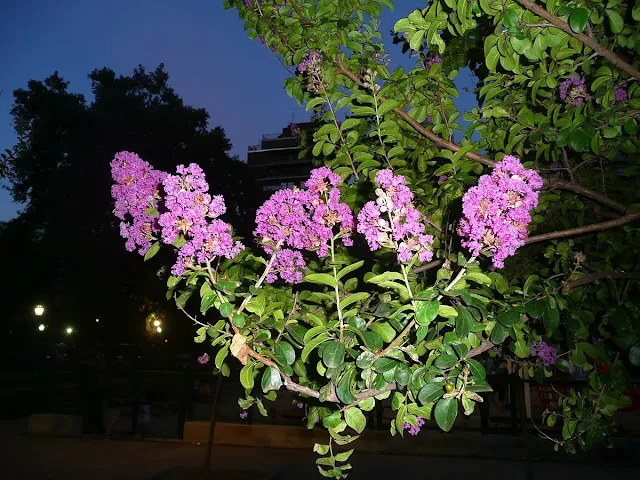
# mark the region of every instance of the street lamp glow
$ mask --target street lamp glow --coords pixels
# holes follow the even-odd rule
[[[156,330],[157,333],[162,333],[162,331],[163,331],[161,327],[157,327]]]
[[[34,312],[36,316],[42,316],[45,310],[44,306],[40,305],[38,305],[34,308]]]
[[[155,320],[153,323],[154,327],[160,327],[161,323],[159,320]]]
[[[97,317],[95,320],[96,323],[99,323],[100,321],[99,317],[98,319]]]
[[[45,330],[46,326],[43,324],[41,324],[38,326],[38,330],[41,332],[42,332]]]
[[[67,327],[65,331],[67,335],[71,335],[74,331],[75,330],[71,327]]]

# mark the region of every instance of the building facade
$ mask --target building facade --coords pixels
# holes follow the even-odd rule
[[[298,159],[301,150],[299,134],[312,131],[313,124],[309,122],[285,127],[280,134],[269,134],[263,135],[260,144],[248,146],[247,165],[251,169],[252,175],[256,182],[265,193],[270,193],[284,188],[303,187],[313,166],[312,159]]]

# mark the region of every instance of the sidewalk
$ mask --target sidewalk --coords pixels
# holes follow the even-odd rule
[[[204,460],[206,456],[206,446],[176,442],[131,441],[127,440],[108,442],[93,438],[68,438],[36,437],[4,432],[0,436],[3,479],[72,480],[88,480],[126,479],[137,480],[204,480]],[[609,478],[638,478],[639,468],[603,467],[590,465],[535,462],[443,456],[412,456],[361,453],[355,443],[356,453],[350,458],[353,468],[348,479],[362,479],[447,478],[451,476],[476,478],[481,474],[489,474],[493,480],[543,480],[571,475],[582,480]],[[215,445],[213,455],[214,480],[312,480],[321,478],[314,464],[315,455],[307,450],[242,447]]]

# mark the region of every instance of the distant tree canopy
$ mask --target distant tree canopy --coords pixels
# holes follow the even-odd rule
[[[109,163],[115,152],[125,150],[138,152],[164,171],[175,171],[175,165],[196,162],[205,170],[212,191],[224,194],[229,208],[226,216],[243,235],[248,234],[251,223],[243,221],[255,203],[246,165],[229,155],[231,144],[221,127],[209,128],[209,114],[205,109],[188,106],[169,84],[169,75],[162,65],[150,73],[140,66],[129,76],[120,76],[108,68],[93,71],[89,76],[92,83],[93,102],[69,90],[69,84],[57,72],[42,81],[29,81],[27,88],[14,91],[13,122],[19,141],[4,157],[0,171],[9,183],[13,199],[26,204],[25,213],[0,228],[0,245],[7,256],[5,267],[12,277],[3,290],[9,318],[30,314],[33,302],[46,301],[55,307],[55,316],[59,322],[93,322],[97,316],[126,320],[137,307],[165,299],[152,297],[160,288],[148,286],[160,280],[123,251],[118,223],[112,214]]]

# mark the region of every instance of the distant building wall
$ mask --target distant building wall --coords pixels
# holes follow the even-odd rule
[[[301,149],[299,143],[299,136],[294,134],[289,127],[285,127],[280,134],[263,135],[262,139],[260,144],[249,146],[247,158],[247,163],[252,172],[253,177],[264,192],[273,192],[284,188],[303,187],[313,166],[312,159],[298,159]],[[298,132],[310,131],[314,125],[310,123],[297,124]]]

